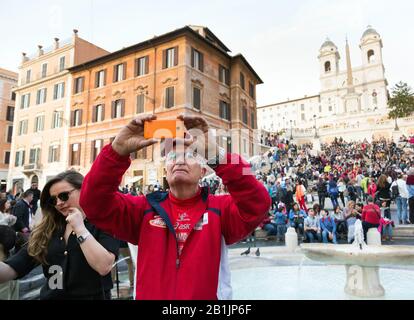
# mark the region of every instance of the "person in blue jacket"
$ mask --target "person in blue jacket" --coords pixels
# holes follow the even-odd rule
[[[304,235],[304,220],[307,216],[306,212],[304,210],[300,209],[299,204],[295,203],[290,211],[289,216],[290,226],[294,228],[298,234]]]
[[[327,243],[331,241],[335,244],[337,244],[336,225],[336,224],[333,217],[329,216],[326,210],[321,210],[320,229],[321,227],[322,235],[322,239],[323,243]]]

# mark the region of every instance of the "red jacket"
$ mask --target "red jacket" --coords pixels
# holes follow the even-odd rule
[[[362,221],[365,221],[372,224],[378,224],[380,223],[381,215],[380,207],[375,204],[369,204],[365,206],[364,205],[362,212]]]
[[[136,282],[136,299],[218,299],[219,281],[219,273],[221,269],[221,263],[227,259],[222,253],[228,245],[238,242],[252,232],[260,223],[267,213],[271,203],[267,190],[251,174],[247,175],[245,171],[251,172],[250,165],[239,156],[234,154],[227,154],[227,164],[220,164],[215,170],[227,187],[230,194],[217,196],[209,194],[207,188],[203,188],[200,195],[200,210],[197,214],[197,224],[191,226],[191,233],[187,239],[181,255],[178,255],[178,244],[174,228],[171,222],[171,210],[169,194],[165,192],[157,192],[144,196],[134,196],[117,193],[123,175],[131,163],[129,156],[121,157],[108,144],[98,156],[83,183],[80,198],[80,204],[90,222],[119,239],[138,245],[138,252]],[[230,159],[236,160],[240,164],[230,164]]]

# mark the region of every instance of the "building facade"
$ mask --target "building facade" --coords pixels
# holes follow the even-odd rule
[[[10,161],[11,144],[13,131],[13,124],[15,105],[15,93],[12,91],[17,84],[18,74],[8,70],[0,68],[0,192],[6,192],[7,179]]]
[[[174,119],[181,113],[203,115],[216,131],[218,143],[229,151],[236,152],[247,158],[254,154],[253,129],[257,128],[256,103],[256,85],[263,82],[241,54],[231,56],[228,49],[208,28],[200,26],[188,26],[120,50],[80,65],[70,68],[73,81],[73,88],[70,106],[69,155],[69,167],[74,168],[84,173],[88,171],[94,160],[104,146],[112,141],[121,128],[138,115],[144,113],[155,113],[159,119]],[[142,188],[158,181],[162,184],[166,184],[162,150],[159,144],[131,155],[133,162],[124,177],[123,184],[135,185]]]
[[[18,86],[15,90],[17,103],[15,112],[8,181],[8,186],[15,192],[21,189],[25,190],[30,187],[32,182],[38,182],[41,187],[52,177],[68,167],[68,146],[69,124],[66,120],[69,116],[72,81],[68,68],[103,55],[107,54],[108,52],[84,40],[78,36],[78,31],[74,30],[72,37],[63,41],[56,38],[53,46],[46,49],[39,45],[37,53],[29,57],[23,52],[21,65],[19,67]]]
[[[320,68],[320,91],[318,95],[258,107],[259,125],[262,129],[278,131],[289,126],[291,120],[293,132],[302,130],[313,133],[319,129],[334,129],[338,127],[358,127],[363,123],[373,123],[385,120],[388,112],[387,108],[389,95],[387,87],[388,83],[385,77],[385,69],[382,54],[383,43],[380,34],[369,25],[367,29],[362,35],[359,46],[361,52],[362,64],[357,67],[352,67],[349,45],[346,41],[346,69],[341,70],[339,64],[341,57],[337,47],[331,40],[327,39],[320,48],[318,57]],[[336,134],[333,130],[324,130],[332,135]],[[366,135],[372,135],[368,131]]]

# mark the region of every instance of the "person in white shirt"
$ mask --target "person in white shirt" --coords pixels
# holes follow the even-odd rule
[[[395,199],[395,200],[397,207],[397,213],[400,225],[401,224],[411,224],[411,223],[408,219],[408,190],[406,182],[407,178],[407,176],[402,174],[399,174],[398,179],[392,183],[391,188],[391,192],[393,187],[394,186],[398,186],[398,194]]]

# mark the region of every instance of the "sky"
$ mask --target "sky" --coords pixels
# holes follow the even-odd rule
[[[317,58],[321,44],[329,37],[338,47],[341,55],[340,68],[345,69],[345,37],[350,43],[352,66],[359,66],[362,60],[359,46],[360,38],[368,25],[372,25],[380,34],[383,40],[383,57],[386,75],[390,90],[398,81],[404,81],[414,88],[414,20],[412,16],[414,9],[414,1],[406,0],[260,0],[234,0],[184,1],[80,0],[64,1],[60,0],[14,1],[0,0],[0,27],[1,32],[0,67],[18,72],[22,52],[36,53],[38,44],[48,47],[53,45],[53,38],[65,39],[71,37],[73,28],[79,30],[79,36],[111,52],[188,25],[206,25],[231,51],[232,55],[242,53],[265,83],[257,87],[257,101],[259,106],[319,93],[319,62]]]

